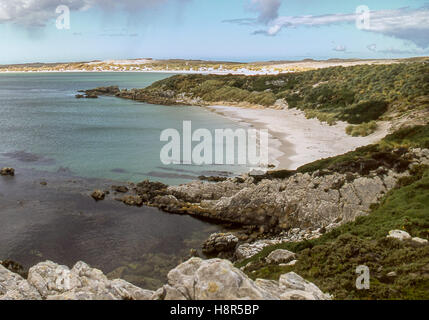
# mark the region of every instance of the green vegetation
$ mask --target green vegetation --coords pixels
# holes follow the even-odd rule
[[[429,148],[429,124],[423,126],[417,126],[401,129],[385,137],[380,143],[359,148],[354,151],[338,156],[319,160],[301,167],[297,169],[297,172],[304,173],[312,173],[318,170],[323,171],[345,173],[358,173],[361,175],[367,175],[370,171],[375,170],[382,166],[388,168],[393,168],[400,172],[406,170],[410,162],[403,156],[409,148]]]
[[[360,125],[351,125],[346,128],[346,133],[354,137],[362,136],[364,137],[369,135],[373,133],[377,130],[378,126],[376,122],[377,121],[372,121],[367,123],[363,123]]]
[[[248,275],[254,279],[258,278],[277,279],[283,273],[293,271],[318,285],[321,289],[334,295],[336,299],[429,299],[429,246],[416,244],[410,241],[403,242],[385,238],[389,231],[394,229],[405,230],[413,236],[429,239],[429,170],[426,166],[417,169],[421,173],[414,177],[413,181],[400,185],[386,196],[380,205],[367,217],[360,217],[353,223],[346,224],[324,235],[319,239],[297,243],[287,243],[267,248],[257,255],[247,260],[238,263],[237,267],[245,266],[252,261],[252,265],[245,270]],[[280,248],[290,250],[298,254],[298,263],[292,267],[267,266],[263,259],[272,251]],[[358,265],[367,265],[371,271],[371,289],[360,291],[355,288],[356,277],[355,270]],[[391,272],[395,272],[397,276],[387,276]]]
[[[429,299],[429,246],[417,244],[411,241],[402,242],[386,238],[389,231],[396,229],[407,231],[414,237],[429,239],[429,166],[420,165],[412,168],[409,176],[398,180],[396,187],[385,196],[381,203],[373,207],[370,215],[358,218],[355,222],[346,224],[330,232],[315,240],[282,244],[265,248],[262,252],[246,260],[236,263],[237,267],[247,266],[244,271],[253,279],[262,278],[277,280],[281,274],[293,271],[318,285],[321,289],[334,295],[336,299]],[[428,125],[402,129],[388,136],[379,145],[370,145],[344,155],[314,162],[298,169],[299,172],[309,172],[329,170],[348,172],[353,169],[362,174],[362,164],[374,164],[373,169],[379,169],[381,160],[383,167],[394,166],[405,170],[409,163],[404,156],[409,147],[420,148],[429,147],[429,123]],[[294,266],[281,267],[277,265],[267,265],[263,259],[276,249],[287,249],[298,254],[298,263]],[[369,266],[371,273],[371,289],[360,291],[356,289],[355,283],[357,276],[354,271],[359,264]],[[270,173],[275,177],[292,174],[285,172]]]
[[[218,102],[228,102],[233,103],[242,102],[267,106],[273,106],[278,99],[286,99],[290,107],[305,111],[308,117],[312,118],[316,117],[320,120],[333,124],[338,120],[343,120],[355,125],[368,124],[381,118],[389,111],[395,111],[403,113],[429,107],[429,64],[425,62],[405,62],[391,65],[365,65],[350,67],[334,67],[303,72],[283,74],[272,76],[198,75],[178,75],[155,83],[144,91],[148,94],[161,91],[171,90],[178,94],[184,93],[193,98],[200,98],[209,103]]]

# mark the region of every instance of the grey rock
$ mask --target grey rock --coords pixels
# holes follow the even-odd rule
[[[428,240],[416,237],[415,237],[411,239],[413,240],[412,241],[419,244],[424,245],[428,244],[429,241]]]
[[[50,261],[46,261],[35,266],[29,270],[28,281],[39,293],[44,298],[48,300],[148,300],[153,296],[153,292],[139,288],[123,280],[109,280],[100,270],[92,268],[83,262],[78,262],[71,270],[66,266],[61,266]]]
[[[210,255],[213,254],[218,254],[224,252],[229,252],[234,251],[237,245],[239,240],[234,234],[230,233],[215,233],[210,236],[203,245],[203,252]]]
[[[291,261],[296,257],[295,253],[289,251],[287,250],[279,249],[272,252],[267,256],[266,261],[271,264],[289,263]]]
[[[280,240],[260,240],[253,243],[248,243],[238,246],[235,252],[235,258],[238,260],[243,260],[251,257],[257,254],[263,250],[266,247],[279,244],[283,242]]]
[[[218,259],[206,260],[202,260],[198,258],[192,258],[171,271],[168,275],[168,284],[156,292],[153,299],[178,300],[276,300],[294,298],[296,294],[302,299],[318,300],[321,299],[330,299],[329,295],[323,294],[315,285],[308,282],[296,275],[286,275],[278,282],[259,279],[255,281],[251,280],[241,271],[233,266],[230,261]]]
[[[387,238],[391,238],[396,239],[402,241],[407,240],[411,240],[412,238],[409,233],[406,232],[401,230],[394,230],[390,231],[388,236],[387,237]]]
[[[0,300],[41,300],[42,298],[38,291],[33,287],[23,278],[21,276],[10,271],[1,265],[0,266]]]

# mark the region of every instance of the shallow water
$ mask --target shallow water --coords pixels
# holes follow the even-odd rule
[[[111,97],[101,97],[97,99],[75,99],[78,90],[94,88],[99,86],[118,85],[122,88],[135,88],[146,87],[155,81],[170,76],[163,74],[141,73],[45,73],[43,74],[0,74],[0,163],[15,165],[46,170],[54,172],[61,168],[80,176],[112,179],[137,182],[146,179],[157,180],[170,184],[178,184],[195,179],[206,171],[222,171],[236,173],[246,171],[242,166],[164,166],[160,160],[160,151],[165,142],[159,142],[162,130],[172,128],[182,131],[183,121],[188,120],[192,121],[193,129],[206,128],[210,130],[226,128],[239,129],[240,125],[203,108],[180,106],[157,106]]]
[[[0,259],[12,259],[28,267],[45,260],[50,260],[72,267],[79,259],[86,262],[115,278],[119,277],[146,288],[155,289],[165,282],[167,272],[187,256],[191,248],[199,248],[208,235],[222,229],[187,216],[170,215],[153,208],[132,208],[110,199],[96,203],[89,195],[93,189],[106,189],[120,181],[156,180],[171,184],[183,183],[203,175],[229,174],[242,171],[243,167],[225,166],[163,166],[158,158],[162,144],[158,139],[162,130],[168,128],[180,129],[184,120],[192,120],[194,129],[238,128],[237,124],[202,108],[155,106],[109,97],[92,100],[75,99],[76,90],[116,84],[123,88],[143,87],[167,76],[159,74],[117,73],[68,73],[64,74],[0,74],[0,167],[11,166],[17,169],[16,177],[0,177]],[[40,185],[45,180],[48,186]]]
[[[154,289],[165,281],[166,273],[188,255],[191,248],[200,248],[202,243],[211,233],[223,230],[220,226],[215,226],[188,216],[171,215],[154,208],[139,208],[126,206],[119,202],[112,200],[96,202],[89,196],[94,188],[109,189],[113,182],[109,180],[80,178],[63,174],[52,173],[20,168],[15,177],[0,177],[0,259],[11,259],[19,262],[27,268],[41,261],[50,260],[70,266],[81,260],[108,273],[113,272],[112,277],[116,278],[120,277],[146,288]],[[39,184],[43,181],[47,182],[46,186]]]

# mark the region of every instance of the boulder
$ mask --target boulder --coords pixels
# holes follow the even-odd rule
[[[95,190],[91,195],[92,198],[97,201],[100,201],[105,199],[106,193],[100,190]]]
[[[210,236],[203,245],[203,253],[210,255],[234,251],[237,245],[239,240],[234,234],[230,233],[215,233]]]
[[[13,176],[15,175],[15,171],[14,169],[9,167],[5,167],[0,170],[0,175],[5,176]]]
[[[42,298],[38,291],[27,282],[24,278],[17,274],[10,271],[0,264],[0,300],[41,300]]]
[[[106,276],[99,270],[90,267],[83,262],[78,262],[71,270],[67,267],[56,264],[50,261],[46,261],[35,266],[29,270],[28,281],[32,286],[34,286],[43,298],[49,300],[148,300],[152,297],[153,292],[139,288],[123,280],[108,280]]]
[[[396,239],[402,241],[407,240],[411,240],[412,238],[409,233],[406,232],[401,230],[394,230],[390,231],[388,236],[387,237],[387,238],[391,238]]]
[[[283,293],[279,296],[283,300],[329,300],[331,299],[330,295],[324,293],[315,285],[307,281],[294,272],[290,272],[281,276],[279,280],[279,286]]]
[[[411,239],[413,240],[412,241],[419,244],[424,245],[428,244],[429,241],[428,240],[416,237],[415,237]]]
[[[266,259],[267,262],[271,264],[289,263],[290,262],[295,259],[296,255],[294,253],[287,250],[279,249],[270,253]]]
[[[218,259],[204,260],[197,258],[193,258],[173,269],[168,275],[168,284],[158,290],[153,297],[154,299],[175,300],[282,300],[296,299],[317,300],[325,300],[330,299],[330,296],[323,293],[313,284],[306,281],[295,274],[288,274],[281,277],[280,281],[257,280],[253,281],[246,276],[243,272],[233,266],[230,261]]]

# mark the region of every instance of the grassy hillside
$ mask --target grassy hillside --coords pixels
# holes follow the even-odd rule
[[[402,113],[412,110],[429,108],[429,62],[408,62],[399,64],[383,65],[368,65],[349,67],[334,67],[304,72],[283,74],[274,76],[193,75],[178,75],[155,83],[144,92],[154,94],[163,91],[173,92],[177,95],[183,93],[193,98],[200,98],[207,102],[230,102],[235,103],[244,102],[268,107],[274,105],[278,99],[286,99],[290,107],[297,108],[305,111],[308,117],[316,117],[323,121],[333,123],[337,120],[347,121],[351,124],[365,124],[379,119],[389,111],[395,110]],[[366,129],[372,130],[369,124]]]
[[[237,264],[238,267],[246,266],[249,262],[253,264],[244,270],[252,278],[278,279],[281,274],[292,271],[315,283],[323,290],[333,294],[338,299],[429,299],[429,245],[419,245],[410,241],[404,242],[385,238],[389,231],[394,229],[405,230],[415,237],[429,239],[429,166],[418,166],[413,169],[411,177],[401,179],[394,190],[387,194],[381,203],[375,207],[369,216],[358,218],[355,222],[344,225],[315,240],[296,243],[282,244],[264,249],[260,254]],[[323,170],[347,161],[353,161],[354,157],[371,156],[382,148],[403,147],[429,147],[429,125],[401,130],[389,136],[378,145],[369,147],[341,156],[317,162],[300,169],[304,171],[316,168]],[[280,248],[290,250],[298,254],[298,263],[292,267],[280,267],[276,265],[267,265],[263,259],[272,251]],[[367,265],[371,270],[371,290],[357,291],[355,284],[357,276],[354,271],[358,265]],[[394,271],[396,275],[387,275]]]

